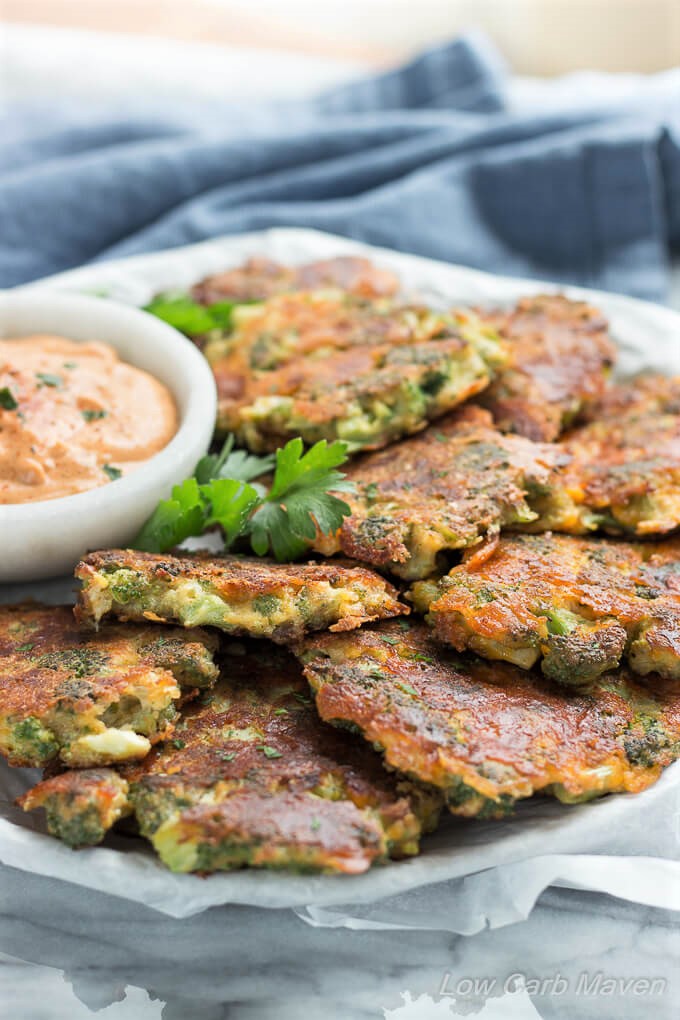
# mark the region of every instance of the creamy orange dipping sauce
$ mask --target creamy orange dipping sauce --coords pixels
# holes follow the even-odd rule
[[[152,375],[121,361],[113,347],[99,342],[79,343],[59,336],[40,335],[0,341],[0,505],[53,499],[101,486],[140,467],[170,441],[178,429],[178,414],[170,391]]]

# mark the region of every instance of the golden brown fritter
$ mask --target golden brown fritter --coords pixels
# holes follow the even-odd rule
[[[543,673],[562,684],[583,686],[626,659],[634,672],[680,679],[680,539],[651,545],[549,535],[502,536],[498,542],[467,557],[438,582],[423,581],[412,588],[412,598],[420,611],[428,610],[436,637],[459,650],[468,649],[488,658],[506,660],[528,669],[540,660]]]
[[[102,841],[108,831],[122,818],[130,814],[131,808],[128,798],[128,782],[113,768],[84,768],[60,773],[42,781],[16,801],[26,811],[44,808],[46,812],[48,831],[57,836],[70,846],[75,848],[94,845]]]
[[[539,295],[522,299],[509,311],[481,312],[482,319],[495,327],[507,345],[509,363],[481,396],[480,403],[491,411],[499,428],[504,431],[518,433],[536,441],[554,441],[584,408],[601,395],[605,388],[608,372],[615,360],[615,348],[609,338],[607,322],[599,311],[586,303],[570,300],[562,295]]]
[[[386,297],[394,295],[399,287],[398,278],[390,271],[376,267],[369,259],[353,256],[339,256],[296,266],[282,265],[264,257],[252,257],[240,266],[205,278],[191,289],[191,298],[198,303],[208,305],[225,301],[246,302],[265,300],[277,294],[292,291],[335,287],[365,298]]]
[[[568,804],[608,793],[641,791],[656,781],[663,769],[680,755],[680,682],[653,677],[644,682],[623,671],[604,676],[586,692],[574,694],[558,687],[538,673],[457,654],[436,642],[423,623],[394,621],[362,629],[354,635],[315,635],[304,640],[298,651],[322,718],[339,726],[358,728],[373,746],[381,748],[388,767],[443,789],[452,814],[499,817],[511,810],[515,801],[538,792],[552,794]]]
[[[505,354],[493,330],[483,328],[473,316],[458,320],[451,314],[437,313],[426,308],[401,306],[386,300],[370,301],[337,292],[312,291],[274,296],[263,304],[236,308],[232,333],[208,340],[204,350],[216,377],[219,399],[218,430],[232,432],[254,452],[273,450],[298,434],[310,445],[321,439],[346,441],[352,450],[379,448],[405,434],[416,432],[428,422],[485,388],[495,366],[503,362]]]
[[[365,455],[349,466],[347,478],[356,484],[356,492],[342,495],[353,511],[334,536],[319,536],[313,548],[328,555],[340,550],[355,559],[389,570],[408,580],[426,577],[435,571],[441,552],[473,546],[502,528],[519,526],[534,520],[539,527],[569,527],[578,522],[569,498],[560,483],[560,472],[567,459],[556,444],[536,444],[522,437],[502,434],[494,427],[488,412],[471,406],[432,425],[420,435],[379,452]]]
[[[110,614],[122,620],[150,620],[192,627],[199,625],[215,627],[232,634],[268,638],[283,644],[297,639],[311,629],[347,630],[376,619],[399,615],[404,609],[393,586],[371,571],[352,564],[335,563],[280,564],[254,557],[200,555],[176,556],[125,550],[109,550],[90,554],[79,563],[74,574],[83,583],[75,613],[82,624],[96,624]]]
[[[181,687],[193,688],[210,686],[218,674],[212,658],[218,641],[201,630],[185,631],[149,625],[125,627],[110,625],[97,634],[79,632],[71,608],[26,604],[0,607],[0,753],[16,766],[41,766],[55,760],[81,767],[145,756],[153,743],[172,731]]]
[[[437,793],[386,774],[379,757],[362,742],[323,725],[318,719],[299,665],[289,653],[263,642],[226,646],[222,677],[214,689],[187,707],[171,741],[157,746],[143,762],[108,775],[79,773],[47,780],[22,799],[24,808],[47,807],[49,831],[75,846],[99,841],[116,811],[134,811],[141,833],[151,841],[165,863],[174,871],[213,871],[245,866],[357,874],[382,859],[417,853],[421,831],[435,823],[441,801]],[[126,806],[119,806],[121,782]],[[118,804],[112,813],[112,797]]]
[[[612,533],[627,533],[644,537],[665,534],[680,527],[680,377],[670,378],[657,375],[647,375],[613,387],[589,410],[589,423],[572,431],[565,438],[562,447],[572,460],[567,482],[574,499],[587,510],[593,524]]]

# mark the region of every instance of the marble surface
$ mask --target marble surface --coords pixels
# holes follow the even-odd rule
[[[677,1017],[680,998],[680,931],[677,914],[568,890],[551,890],[542,896],[528,921],[467,937],[438,932],[353,931],[310,927],[289,911],[264,911],[251,908],[217,908],[191,919],[175,921],[112,897],[83,891],[8,868],[0,869],[0,1016],[5,1020],[78,1020],[93,1012],[115,1020],[223,1020],[298,1020],[301,1016],[331,1020],[407,1020],[472,1015],[490,1020],[541,1017],[545,1020],[670,1020]],[[521,989],[522,980],[537,983]]]

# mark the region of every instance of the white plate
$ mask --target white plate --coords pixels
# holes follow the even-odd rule
[[[680,763],[667,770],[658,784],[639,796],[622,795],[571,808],[540,797],[521,805],[513,818],[495,823],[446,818],[438,833],[424,840],[422,855],[411,860],[386,864],[359,877],[301,876],[251,871],[214,875],[207,879],[169,873],[138,841],[116,836],[106,846],[75,852],[45,835],[40,818],[20,812],[11,803],[36,776],[0,765],[0,862],[139,901],[174,916],[187,916],[220,903],[242,903],[266,907],[366,904],[420,887],[531,859],[545,861],[550,854],[653,854],[673,844],[672,828],[680,792]],[[608,315],[620,353],[618,371],[621,375],[645,368],[680,374],[680,315],[662,307],[616,295],[490,275],[369,246],[309,230],[275,229],[80,269],[26,287],[97,293],[125,302],[142,304],[159,290],[185,287],[207,273],[217,271],[257,253],[285,262],[298,262],[340,254],[366,254],[399,273],[407,289],[437,304],[464,303],[496,304],[510,302],[525,294],[555,289],[594,302]],[[68,598],[73,584],[67,580],[61,584],[12,586],[0,590],[0,601],[7,602],[28,594],[51,601]],[[588,858],[578,857],[583,867],[571,870],[572,880],[590,888],[613,889],[603,878],[589,877]],[[655,862],[641,855],[635,862],[636,882],[654,877]]]

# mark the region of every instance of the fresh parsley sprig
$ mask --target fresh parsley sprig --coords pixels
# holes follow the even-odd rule
[[[275,464],[275,457],[272,453],[264,456],[251,455],[248,451],[234,448],[234,438],[231,434],[226,440],[220,453],[215,455],[207,454],[198,461],[194,474],[199,484],[205,484],[215,479],[226,478],[236,479],[245,482],[249,482],[271,471]]]
[[[215,303],[211,305],[201,305],[195,302],[186,294],[160,294],[144,307],[144,310],[154,315],[188,336],[198,336],[216,329],[228,331],[232,328],[232,314],[236,303],[227,301]]]
[[[249,540],[252,550],[258,555],[273,554],[278,561],[294,560],[304,553],[318,531],[328,535],[339,528],[350,507],[333,493],[352,491],[353,486],[337,468],[347,460],[346,443],[319,441],[304,454],[302,439],[292,439],[273,456],[258,457],[234,448],[234,438],[229,436],[220,454],[201,457],[192,476],[173,488],[170,498],[161,501],[138,535],[134,546],[145,551],[163,552],[192,536],[198,536],[215,525],[220,526],[227,549],[240,539]],[[256,480],[274,469],[269,488]]]

